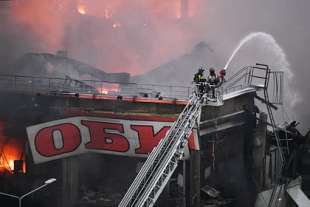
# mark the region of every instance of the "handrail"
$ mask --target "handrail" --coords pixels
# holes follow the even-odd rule
[[[78,80],[69,78],[51,77],[30,76],[22,75],[18,75],[0,74],[0,90],[5,89],[5,90],[20,91],[31,91],[36,93],[41,92],[62,92],[81,93],[101,95],[107,95],[107,93],[117,96],[119,95],[126,96],[138,96],[142,94],[146,94],[154,96],[159,96],[167,98],[188,98],[191,93],[191,87],[187,86],[166,85],[154,84],[128,83],[106,81],[94,80]]]

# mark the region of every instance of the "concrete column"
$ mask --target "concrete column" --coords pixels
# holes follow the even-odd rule
[[[199,207],[200,205],[200,151],[198,150],[192,150],[190,153],[191,155],[189,160],[185,162],[185,189],[186,203],[186,207]]]
[[[63,177],[62,175],[63,180],[62,185],[62,191],[63,191],[62,195],[63,197],[62,202],[62,206],[64,207],[68,207],[73,206],[76,201],[78,196],[79,184],[79,168],[78,164],[77,159],[73,157],[73,158],[62,159],[62,171]]]

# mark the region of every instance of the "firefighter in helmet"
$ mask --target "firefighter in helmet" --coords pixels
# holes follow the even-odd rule
[[[205,71],[203,67],[201,67],[199,68],[197,73],[195,73],[193,81],[196,85],[198,89],[200,97],[201,96],[204,94],[205,90],[205,85],[206,79],[204,75],[204,71]]]
[[[216,73],[214,68],[212,66],[209,70],[209,74],[207,78],[207,82],[209,86],[212,93],[212,98],[215,98],[215,89],[217,86],[220,80],[219,79]]]

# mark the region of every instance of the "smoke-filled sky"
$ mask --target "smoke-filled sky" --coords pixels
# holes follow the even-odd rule
[[[30,40],[34,45],[36,51],[55,52],[58,50],[67,50],[69,56],[103,69],[108,72],[125,71],[129,72],[133,74],[138,74],[151,69],[172,58],[184,53],[191,48],[193,44],[203,37],[202,33],[198,32],[198,16],[193,14],[198,14],[198,6],[201,0],[194,0],[188,1],[188,4],[182,4],[183,0],[133,0],[129,1],[121,0],[29,0],[15,0],[10,9],[10,14],[6,23],[10,25],[14,24],[16,27],[25,26],[27,31],[31,32],[33,40]],[[7,26],[6,31],[12,29]]]
[[[76,0],[12,0],[9,7],[6,2],[0,1],[0,60],[1,72],[6,72],[7,65],[26,52],[49,52],[54,53],[58,50],[67,50],[69,56],[103,69],[107,72],[116,72],[125,71],[134,74],[141,74],[173,59],[191,50],[197,42],[206,41],[213,48],[221,64],[216,67],[223,67],[240,39],[252,32],[260,31],[269,33],[273,36],[286,53],[291,69],[295,75],[292,80],[290,86],[301,94],[303,99],[295,104],[296,117],[303,121],[305,126],[310,119],[310,109],[308,109],[310,87],[307,83],[310,76],[308,65],[310,48],[307,44],[310,40],[308,21],[310,17],[308,10],[310,6],[309,0],[202,0]],[[271,51],[266,51],[260,42],[248,44],[233,61],[231,66],[236,67],[257,61],[266,63],[277,68],[281,69],[281,64]]]

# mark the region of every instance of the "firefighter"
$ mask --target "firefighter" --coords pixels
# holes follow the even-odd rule
[[[200,97],[204,94],[205,90],[205,85],[206,79],[204,75],[204,71],[203,67],[200,67],[198,70],[198,71],[194,76],[193,82],[195,83],[198,89],[198,90]]]
[[[215,98],[215,88],[218,84],[220,80],[219,79],[215,72],[215,70],[212,66],[209,70],[209,76],[207,78],[207,82],[209,85],[210,89],[212,93],[212,98]]]

